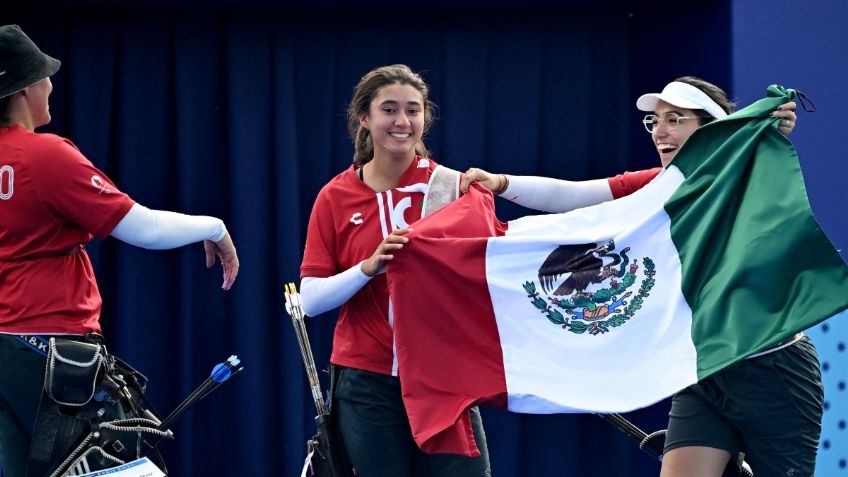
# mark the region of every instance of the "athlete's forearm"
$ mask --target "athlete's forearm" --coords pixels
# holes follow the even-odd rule
[[[218,242],[226,235],[227,231],[223,222],[219,219],[213,217],[188,215],[167,211],[149,209],[136,203],[112,231],[111,235],[120,240],[138,247],[158,250],[175,248],[192,243],[207,240]]]
[[[560,213],[605,202],[614,199],[607,179],[603,179],[584,181],[571,181],[535,176],[515,176],[509,175],[509,184],[500,196],[525,207],[545,212]]]
[[[338,274],[326,278],[312,277],[304,277],[301,282],[301,303],[304,314],[308,316],[315,316],[339,307],[347,301],[357,292],[370,281],[371,277],[364,274],[361,270],[361,262]]]

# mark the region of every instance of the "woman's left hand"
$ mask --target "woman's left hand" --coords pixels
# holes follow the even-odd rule
[[[797,117],[795,113],[796,107],[796,102],[788,102],[781,105],[777,110],[772,113],[772,117],[780,118],[778,129],[785,135],[789,135],[794,129],[796,125]]]

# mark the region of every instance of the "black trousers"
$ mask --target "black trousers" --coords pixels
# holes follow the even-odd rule
[[[471,415],[474,435],[481,453],[479,457],[473,458],[450,454],[428,454],[419,449],[413,438],[403,403],[399,378],[351,368],[338,368],[339,374],[333,411],[337,415],[339,429],[346,451],[359,477],[405,477],[409,476],[456,477],[491,477],[486,439],[478,408],[472,408]]]
[[[25,477],[29,450],[43,388],[46,358],[46,353],[42,354],[23,342],[21,338],[15,335],[0,334],[0,468],[4,477]]]

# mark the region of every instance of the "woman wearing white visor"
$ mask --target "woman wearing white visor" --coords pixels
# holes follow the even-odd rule
[[[797,476],[813,476],[821,428],[823,393],[818,358],[810,339],[800,334],[790,340],[729,367],[676,394],[672,402],[660,477],[720,477],[731,459],[743,454],[756,476],[792,475]],[[679,78],[668,84],[661,93],[645,94],[636,101],[637,108],[648,113],[643,121],[664,167],[668,165],[688,138],[702,125],[725,117],[734,111],[734,105],[723,90],[701,79],[687,76]],[[660,172],[661,168],[622,174],[608,179],[574,182],[541,177],[503,175],[472,168],[466,173],[462,186],[463,193],[472,181],[476,181],[505,198],[526,207],[547,212],[564,212],[629,195],[647,184]],[[795,102],[787,102],[772,114],[780,120],[778,128],[787,135],[795,128]]]

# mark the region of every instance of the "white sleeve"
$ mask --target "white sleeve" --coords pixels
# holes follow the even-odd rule
[[[372,279],[360,270],[362,261],[347,270],[327,278],[305,277],[301,280],[300,296],[302,309],[306,316],[315,316],[339,307],[347,301],[366,284]]]
[[[535,210],[552,213],[560,213],[605,202],[614,199],[607,179],[602,179],[583,181],[569,181],[544,177],[530,176],[510,176],[508,186],[500,196],[515,203]]]
[[[136,203],[112,231],[112,236],[126,243],[143,248],[159,250],[175,248],[199,241],[208,240],[216,242],[222,239],[227,233],[224,223],[219,219],[212,217],[187,215],[168,211],[152,210]]]

